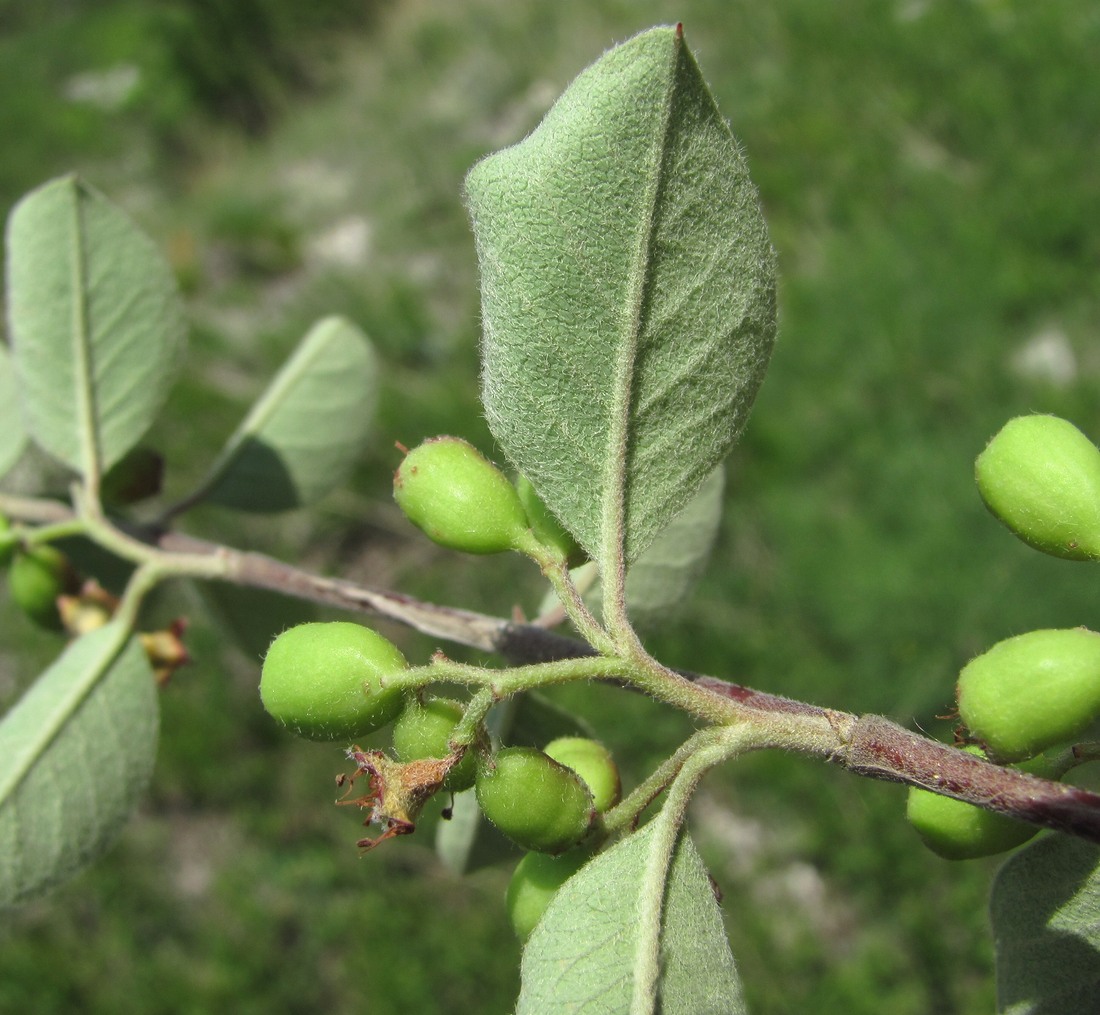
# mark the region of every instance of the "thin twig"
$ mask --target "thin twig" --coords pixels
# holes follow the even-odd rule
[[[857,775],[916,786],[1016,818],[1100,843],[1100,794],[1031,776],[1014,769],[996,766],[970,754],[909,731],[883,717],[855,715],[808,704],[708,676],[680,671],[680,675],[739,708],[730,712],[731,722],[755,713],[775,731],[775,744],[832,762]],[[323,605],[383,617],[445,641],[496,653],[514,667],[595,655],[590,646],[533,624],[521,624],[471,611],[425,602],[394,591],[368,588],[346,580],[317,576],[261,554],[239,551],[178,533],[130,529],[128,535],[171,554],[217,557],[222,565],[212,577],[244,586],[266,589]],[[0,510],[26,521],[56,524],[75,517],[71,510],[59,504],[0,495]]]

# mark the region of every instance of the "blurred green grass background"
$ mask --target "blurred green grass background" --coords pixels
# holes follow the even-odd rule
[[[319,508],[258,523],[209,508],[187,519],[190,530],[383,587],[505,615],[542,598],[537,578],[520,561],[460,560],[417,539],[389,502],[393,444],[448,431],[492,449],[476,400],[478,307],[473,247],[460,199],[463,172],[481,154],[520,139],[570,80],[611,44],[655,23],[678,21],[748,155],[782,264],[781,338],[753,420],[732,458],[725,527],[697,597],[649,646],[668,662],[853,711],[878,711],[946,739],[957,668],[991,641],[1040,626],[1097,625],[1090,570],[1037,555],[1016,542],[983,512],[971,479],[972,458],[1008,416],[1037,410],[1064,415],[1100,436],[1100,16],[1088,0],[601,0],[601,3],[513,4],[499,0],[0,1],[0,203],[5,211],[25,189],[74,168],[128,209],[166,250],[186,288],[194,327],[185,374],[153,439],[169,456],[169,494],[184,492],[314,317],[344,312],[379,346],[387,371],[375,444],[351,485]],[[453,879],[433,859],[429,834],[358,857],[356,816],[334,808],[332,777],[342,766],[338,750],[290,741],[265,719],[255,693],[263,640],[297,615],[287,603],[266,597],[243,649],[206,610],[210,595],[187,587],[165,596],[160,611],[191,617],[194,662],[165,692],[162,753],[148,800],[110,856],[0,929],[0,1012],[503,1012],[511,1009],[519,950],[504,922],[505,865]],[[695,808],[696,835],[723,891],[727,922],[753,1011],[907,1015],[992,1011],[991,947],[985,918],[990,863],[948,865],[923,851],[903,820],[904,792],[784,756],[755,756],[710,777]],[[562,689],[622,758],[629,782],[673,748],[688,724],[605,688]],[[0,702],[8,703],[58,647],[7,610],[0,616]],[[426,639],[387,629],[415,659],[436,647]],[[222,621],[241,611],[219,595]]]

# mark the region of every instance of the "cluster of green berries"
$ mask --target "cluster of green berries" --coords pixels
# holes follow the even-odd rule
[[[351,740],[393,724],[393,749],[399,762],[411,767],[426,759],[445,759],[455,754],[450,744],[466,710],[461,702],[404,689],[399,678],[409,665],[396,647],[371,629],[349,622],[309,623],[285,631],[272,643],[263,664],[259,694],[267,711],[288,729],[311,740]],[[619,801],[619,773],[607,749],[595,741],[578,737],[558,738],[541,750],[516,746],[490,752],[483,730],[447,771],[435,789],[457,792],[473,787],[482,813],[502,833],[530,854],[519,864],[507,901],[518,932],[525,937],[549,900],[550,871],[564,881],[591,852],[583,845],[597,826],[600,814]],[[372,767],[393,777],[399,767],[382,762]]]
[[[394,498],[407,517],[436,543],[444,547],[473,554],[490,554],[512,550],[535,556],[547,552],[575,567],[586,558],[579,545],[547,508],[529,481],[521,476],[514,486],[507,477],[470,444],[456,437],[443,436],[427,440],[407,453],[394,477]]]
[[[1100,716],[1100,635],[1083,628],[1059,630],[1038,630],[1004,640],[969,662],[961,671],[957,687],[958,712],[975,743],[963,749],[1045,778],[1061,778],[1067,766],[1050,759],[1069,757],[1069,748],[1087,735]],[[1033,415],[1011,419],[992,440],[976,461],[976,480],[989,510],[1024,542],[1048,554],[1074,560],[1100,560],[1100,450],[1072,424],[1055,416]],[[964,859],[995,854],[1020,844],[1038,832],[1035,826],[915,788],[909,792],[908,817],[927,845],[947,858]]]
[[[399,761],[447,757],[452,737],[465,712],[462,702],[406,690],[397,678],[409,665],[396,646],[369,628],[350,622],[308,623],[288,630],[276,638],[264,659],[259,694],[268,713],[299,736],[320,740],[352,740],[393,724],[393,747]],[[587,833],[593,812],[610,807],[619,797],[618,775],[601,745],[578,738],[556,740],[545,752],[523,747],[505,748],[492,755],[476,750],[450,770],[442,788],[458,792],[476,785],[479,802],[489,818],[509,837],[526,848],[555,853],[574,845]],[[528,814],[530,800],[537,800],[539,814]]]
[[[532,846],[515,868],[506,893],[506,905],[514,930],[521,942],[525,942],[557,892],[594,854],[598,842],[585,828],[584,839],[560,852],[543,851]],[[619,802],[621,791],[619,771],[608,749],[597,741],[580,737],[561,737],[546,745],[543,752],[533,751],[532,756],[543,755],[578,779],[588,794],[590,822],[598,821],[598,816]]]
[[[75,591],[77,577],[66,556],[54,547],[46,544],[22,548],[7,518],[0,516],[0,566],[9,567],[8,582],[11,599],[24,614],[38,626],[51,630],[61,630],[63,626],[57,598]]]

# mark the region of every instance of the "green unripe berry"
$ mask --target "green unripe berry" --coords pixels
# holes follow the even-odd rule
[[[1100,712],[1100,635],[1083,628],[1035,631],[1004,640],[971,661],[962,669],[958,681],[958,704],[960,716],[977,739],[983,743],[992,757],[999,761],[1017,761],[1032,757],[1054,745],[1069,742],[1083,732]]]
[[[302,737],[319,740],[351,739],[385,726],[396,718],[405,703],[400,686],[386,686],[386,679],[406,670],[408,663],[394,645],[369,628],[351,622],[306,623],[279,634],[267,652],[262,669],[260,692],[265,709],[279,722]]]
[[[405,515],[435,542],[448,548],[475,554],[488,554],[512,550],[527,550],[534,542],[519,496],[507,478],[469,443],[456,437],[438,437],[426,441],[408,453],[394,476],[394,496]]]
[[[1075,560],[1100,560],[1100,450],[1079,430],[1066,420],[1050,415],[1033,415],[1014,418],[1002,428],[976,460],[975,471],[978,488],[989,510],[1024,542],[1048,554]]]
[[[395,723],[393,733],[393,748],[399,760],[407,762],[423,759],[442,759],[450,754],[449,742],[464,713],[463,705],[455,700],[432,697],[421,702],[414,697],[405,707]],[[477,749],[471,746],[458,764],[449,771],[442,784],[444,790],[460,792],[473,786],[477,770]]]
[[[928,848],[945,859],[956,860],[972,859],[998,854],[1026,842],[1039,831],[1038,827],[975,806],[971,804],[915,788],[910,788],[907,805],[907,818]],[[970,753],[981,755],[980,748],[965,748]]]
[[[512,925],[519,940],[525,942],[561,886],[583,866],[591,856],[590,849],[580,847],[556,856],[530,851],[519,862],[510,881],[506,895],[506,905]]]
[[[580,737],[560,737],[545,746],[545,753],[554,760],[576,772],[591,792],[596,809],[601,813],[618,803],[621,795],[621,783],[619,771],[608,749],[597,741]]]
[[[9,571],[9,585],[12,599],[33,622],[42,627],[53,630],[61,630],[62,623],[57,604],[57,598],[74,587],[75,577],[66,556],[53,546],[44,544],[32,547],[25,552],[16,554]]]
[[[587,834],[595,814],[591,793],[574,771],[554,761],[541,751],[525,747],[503,748],[488,762],[479,767],[476,780],[476,796],[483,813],[501,832],[524,849],[553,854],[561,853],[576,844]]]
[[[557,551],[566,560],[568,567],[576,567],[588,560],[587,555],[575,539],[549,510],[529,480],[521,474],[516,481],[516,490],[525,511],[528,524],[539,542]]]

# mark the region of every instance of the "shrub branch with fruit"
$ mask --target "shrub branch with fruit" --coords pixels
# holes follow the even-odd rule
[[[1096,925],[1100,795],[1060,780],[1100,752],[1100,635],[1081,629],[1030,632],[997,644],[965,666],[958,681],[959,743],[942,745],[885,720],[802,703],[712,677],[671,670],[647,652],[634,621],[685,594],[708,551],[720,503],[722,462],[742,431],[768,364],[776,329],[774,256],[745,162],[677,27],[653,29],[611,50],[578,77],[529,138],[476,164],[465,187],[482,272],[482,398],[492,432],[514,471],[514,481],[466,441],[443,435],[404,452],[392,493],[408,519],[443,548],[478,555],[515,552],[528,556],[550,585],[542,615],[528,624],[312,574],[266,556],[209,543],[177,530],[191,508],[204,502],[244,511],[277,511],[310,504],[341,483],[367,439],[379,363],[368,339],[348,320],[327,317],[312,328],[189,496],[151,512],[164,463],[138,443],[161,409],[180,356],[185,319],[170,271],[148,239],[103,196],[72,176],[47,183],[19,203],[7,224],[8,349],[0,344],[0,472],[9,472],[30,440],[72,473],[70,501],[0,492],[0,556],[9,569],[11,601],[34,622],[69,634],[59,656],[0,722],[0,906],[23,904],[80,869],[110,844],[151,778],[158,730],[156,684],[187,659],[179,625],[143,632],[143,605],[160,583],[181,578],[234,583],[402,623],[436,639],[497,654],[504,665],[489,668],[448,659],[408,660],[384,637],[353,620],[293,626],[271,644],[259,679],[262,706],[290,732],[337,745],[343,803],[365,810],[363,849],[414,831],[426,802],[439,795],[468,824],[482,816],[523,850],[505,905],[525,949],[518,1012],[734,1012],[746,1010],[717,900],[684,820],[694,790],[707,771],[754,750],[780,749],[909,786],[908,817],[923,840],[940,855],[961,860],[1015,849],[1043,827],[1057,830],[1010,858],[996,882],[994,908],[1001,1010],[1083,1012],[1100,978]],[[1011,420],[977,459],[977,486],[991,511],[1032,548],[1076,561],[1100,559],[1100,451],[1070,423],[1046,415]],[[541,749],[509,744],[510,717],[539,687],[600,679],[687,712],[699,728],[638,785],[624,787],[611,754],[591,736],[558,736]],[[1025,947],[1024,918],[1046,895],[1059,900],[1059,931],[1084,943],[1071,965],[1031,963],[1024,983],[1012,964]],[[64,552],[73,541],[96,544],[130,568],[117,598]],[[392,750],[365,749],[359,741],[392,724]]]

